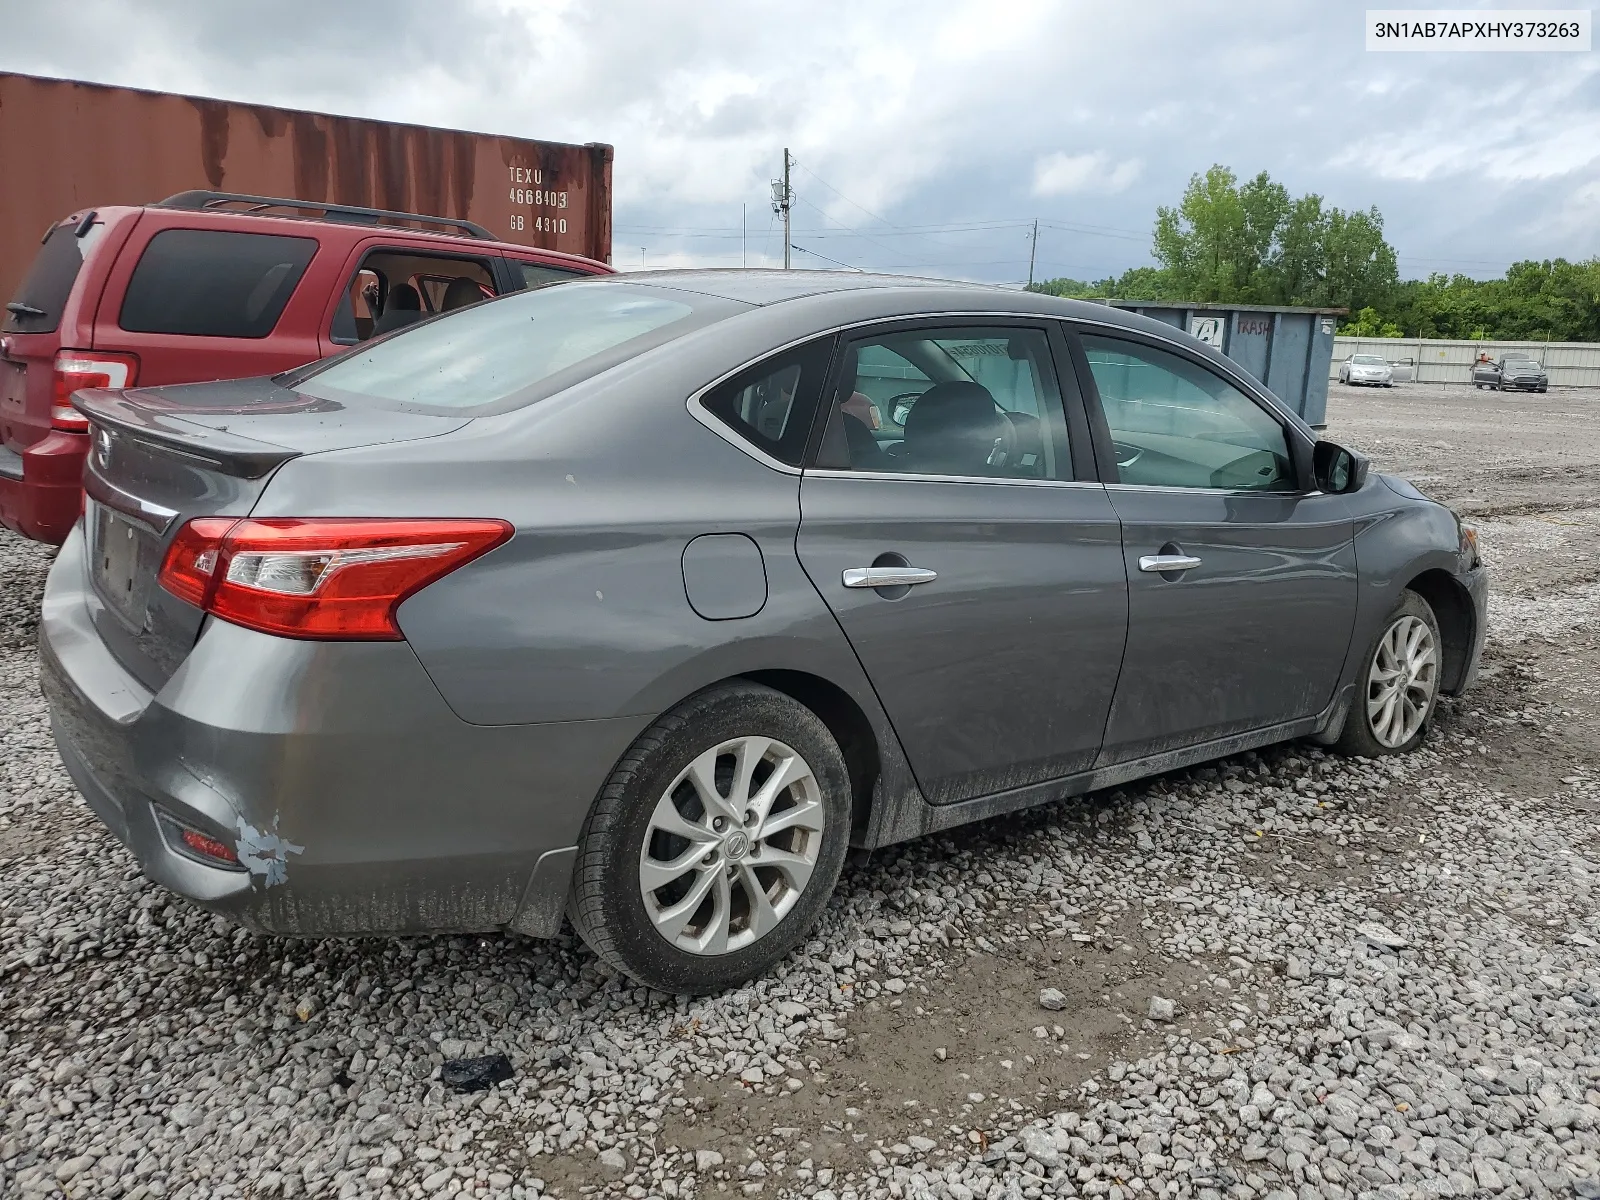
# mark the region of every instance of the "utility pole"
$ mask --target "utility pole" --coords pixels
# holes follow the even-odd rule
[[[742,252],[742,267],[748,268],[747,221],[747,203],[741,203],[741,230]]]
[[[1030,245],[1030,256],[1028,278],[1028,288],[1033,287],[1038,231],[1038,220],[1034,219],[1032,223],[1032,231]]]
[[[772,207],[774,212],[781,215],[783,222],[784,260],[783,266],[785,270],[791,269],[791,217],[792,191],[790,184],[790,174],[791,158],[789,150],[785,147],[783,153],[783,175],[781,180],[773,180],[772,185],[773,196]]]

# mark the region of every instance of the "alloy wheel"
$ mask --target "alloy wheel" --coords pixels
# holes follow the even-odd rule
[[[815,772],[795,750],[775,739],[750,735],[723,742],[696,756],[658,799],[647,826],[639,860],[639,883],[648,918],[658,933],[680,950],[699,955],[719,955],[747,947],[769,933],[793,910],[818,864],[826,812]]]
[[[1417,734],[1430,712],[1438,684],[1439,658],[1435,637],[1427,622],[1409,613],[1396,620],[1380,641],[1370,669],[1367,684],[1367,716],[1373,736],[1380,744],[1391,749],[1405,744]]]

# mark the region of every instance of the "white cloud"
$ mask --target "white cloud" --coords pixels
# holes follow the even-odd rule
[[[1040,232],[1039,271],[1093,278],[1145,262],[1155,206],[1176,202],[1191,175],[1221,162],[1246,178],[1265,168],[1295,193],[1318,192],[1345,208],[1378,205],[1402,257],[1507,259],[1600,253],[1600,225],[1568,219],[1600,173],[1600,59],[1577,55],[1366,54],[1359,7],[1236,0],[1226,11],[1182,0],[1111,6],[1097,0],[811,0],[800,18],[776,0],[457,0],[443,20],[437,0],[281,0],[270,6],[217,5],[214,0],[78,0],[74,38],[64,43],[51,5],[10,6],[0,68],[563,141],[613,143],[618,262],[699,262],[735,265],[744,260],[739,208],[749,209],[749,261],[782,257],[781,238],[769,230],[768,187],[787,145],[798,158],[795,243],[855,265],[1007,281],[1025,279],[1031,219],[1074,223],[1075,234]]]
[[[1114,163],[1103,151],[1074,155],[1058,152],[1042,157],[1035,163],[1032,192],[1037,197],[1048,197],[1093,192],[1112,194],[1123,191],[1138,178],[1142,165],[1136,158]]]

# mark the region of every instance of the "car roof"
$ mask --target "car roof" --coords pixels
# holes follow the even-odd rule
[[[373,236],[414,239],[417,246],[436,245],[448,247],[453,251],[469,247],[479,253],[525,255],[553,265],[569,263],[591,267],[607,265],[598,260],[564,251],[396,224],[371,223],[283,213],[266,213],[224,209],[202,209],[170,207],[155,203],[143,205],[122,205],[80,209],[56,222],[51,228],[76,222],[93,210],[103,220],[135,213],[158,215],[172,224],[182,226],[187,219],[200,215],[207,223],[219,219],[229,224],[240,222],[247,224],[268,223],[273,232],[290,233],[309,224],[320,228],[347,232],[353,240]]]
[[[882,292],[884,314],[897,309],[909,312],[938,311],[943,300],[955,311],[1033,314],[1080,318],[1170,337],[1183,332],[1172,325],[1114,305],[968,281],[863,272],[726,268],[625,272],[603,277],[607,283],[664,288],[718,297],[758,307],[823,297]]]

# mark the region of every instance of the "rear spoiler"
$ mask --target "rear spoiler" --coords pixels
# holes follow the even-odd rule
[[[166,408],[140,401],[139,389],[95,389],[82,389],[72,394],[70,403],[96,427],[111,430],[154,452],[193,461],[228,475],[248,479],[261,478],[286,461],[299,456],[302,452],[185,421]],[[91,466],[95,456],[92,448],[90,458]]]

